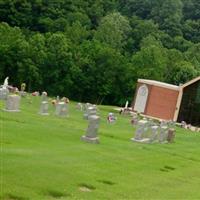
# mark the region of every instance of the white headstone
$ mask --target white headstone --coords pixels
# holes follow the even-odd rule
[[[137,93],[136,99],[135,101],[134,110],[140,113],[144,113],[146,106],[148,95],[149,91],[148,93],[148,87],[144,84],[145,85],[141,85],[138,90]]]

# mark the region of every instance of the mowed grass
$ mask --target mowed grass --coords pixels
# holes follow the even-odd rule
[[[40,97],[22,98],[20,113],[9,113],[0,111],[0,124],[1,136],[0,140],[1,150],[0,154],[1,166],[1,182],[0,199],[7,200],[26,200],[71,199],[153,199],[200,199],[200,134],[177,128],[175,144],[139,144],[131,142],[130,139],[134,134],[134,129],[130,124],[130,117],[117,115],[118,119],[116,124],[107,124],[106,119],[108,112],[113,111],[113,107],[105,106],[99,106],[100,111],[101,121],[99,132],[100,136],[100,144],[96,145],[83,142],[79,139],[85,132],[88,122],[83,119],[83,113],[75,108],[76,104],[70,101],[70,116],[67,118],[59,118],[54,115],[54,108],[50,104],[50,116],[40,116],[38,112],[40,104]],[[0,108],[5,107],[1,101]]]

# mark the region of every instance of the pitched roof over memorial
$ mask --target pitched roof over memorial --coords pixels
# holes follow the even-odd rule
[[[180,87],[175,85],[170,84],[158,81],[145,79],[138,79],[138,82],[141,83],[146,83],[147,84],[156,86],[165,88],[179,91]]]

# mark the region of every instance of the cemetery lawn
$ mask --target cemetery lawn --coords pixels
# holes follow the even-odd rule
[[[200,199],[200,134],[195,133],[177,128],[175,144],[139,144],[131,142],[129,138],[133,137],[134,129],[130,124],[130,118],[127,116],[120,116],[116,114],[118,118],[117,123],[111,125],[107,124],[106,119],[108,112],[113,112],[113,107],[109,106],[100,106],[101,123],[99,131],[100,135],[100,144],[96,145],[83,142],[79,139],[85,132],[88,123],[83,119],[81,111],[76,110],[75,103],[70,102],[70,118],[58,118],[53,115],[54,109],[50,104],[50,116],[42,116],[38,115],[38,111],[40,103],[39,97],[29,97],[29,99],[22,99],[20,113],[9,113],[0,111],[0,129],[1,133],[0,142],[1,147],[0,158],[1,163],[0,168],[0,182],[1,186],[0,193],[0,199],[7,200],[37,200],[70,199],[106,199]],[[0,108],[5,107],[1,101]]]

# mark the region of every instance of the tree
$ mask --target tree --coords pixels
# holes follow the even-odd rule
[[[133,65],[136,69],[137,77],[140,78],[144,78],[162,81],[164,80],[164,76],[166,71],[167,58],[165,49],[161,46],[153,45],[149,45],[151,46],[146,46],[141,48],[141,50],[134,55],[133,55],[132,59],[132,63]]]
[[[130,29],[129,21],[123,16],[119,13],[115,12],[117,13],[112,13],[104,17],[101,22],[95,34],[95,39],[99,40],[100,42],[105,43],[111,46],[112,48],[121,49],[125,46],[126,42],[127,34],[129,33]]]
[[[185,21],[185,22],[182,29],[183,30],[184,38],[193,42],[196,43],[200,42],[200,20],[189,20]]]
[[[44,66],[41,70],[41,72],[43,75],[43,89],[48,90],[50,94],[52,94],[57,95],[58,93],[63,94],[68,94],[72,85],[72,82],[70,76],[70,68],[72,64],[72,54],[70,48],[70,41],[66,38],[64,34],[60,33],[57,33],[51,34],[50,33],[46,35],[46,45],[47,51]]]
[[[169,82],[176,85],[183,84],[196,77],[198,74],[197,70],[195,70],[194,66],[190,63],[186,61],[183,61],[176,63],[172,71],[171,71]]]
[[[182,11],[183,5],[181,0],[169,0],[161,1],[163,0],[158,0],[154,2],[154,4],[153,8],[151,12],[151,17],[159,24],[160,28],[170,35],[173,36],[182,35],[181,28]]]
[[[142,20],[135,16],[131,18],[130,23],[132,29],[131,30],[128,38],[127,47],[130,52],[138,51],[140,43],[141,43],[142,39],[148,36],[148,35],[152,35],[154,36],[158,33],[159,33],[158,25],[156,24],[151,20]]]

